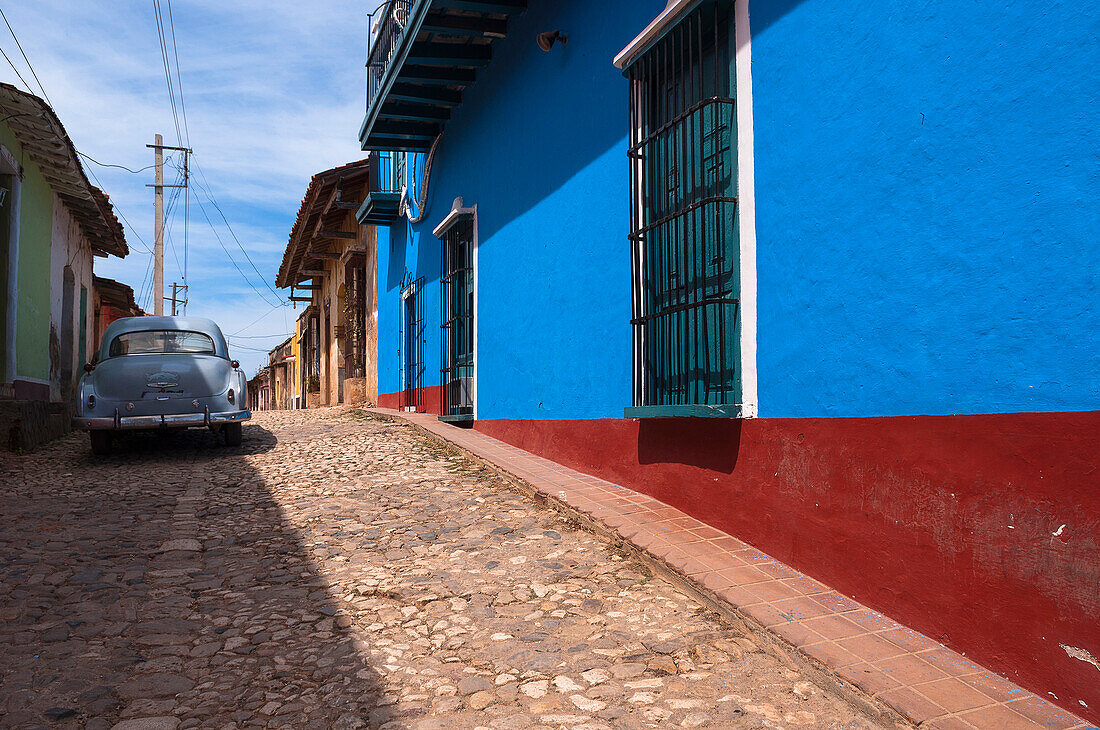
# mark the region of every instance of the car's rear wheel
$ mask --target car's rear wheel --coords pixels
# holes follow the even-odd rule
[[[240,446],[243,439],[243,428],[241,423],[226,423],[222,428],[225,438],[225,442],[227,446]]]
[[[101,456],[109,455],[112,450],[112,435],[110,431],[102,430],[91,430],[89,433],[92,453],[96,455]]]

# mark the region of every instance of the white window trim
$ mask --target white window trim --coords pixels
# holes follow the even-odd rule
[[[738,176],[738,193],[740,261],[741,336],[742,396],[742,418],[756,418],[759,414],[758,372],[757,367],[757,251],[755,205],[754,143],[751,62],[751,33],[748,0],[735,0],[735,58]]]
[[[472,218],[472,272],[474,300],[473,307],[473,344],[474,356],[471,396],[473,407],[473,420],[478,420],[479,414],[478,410],[479,338],[480,319],[479,312],[479,286],[478,282],[479,270],[478,261],[479,257],[480,239],[478,224],[478,204],[466,208],[462,197],[456,197],[453,202],[451,210],[433,230],[433,235],[437,238],[442,238],[442,235],[460,220],[467,217]]]

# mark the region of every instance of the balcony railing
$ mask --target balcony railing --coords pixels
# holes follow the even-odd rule
[[[407,26],[415,0],[386,0],[375,12],[368,15],[369,26],[368,37],[373,39],[371,45],[366,66],[366,94],[367,110],[374,103],[390,60],[401,41]]]

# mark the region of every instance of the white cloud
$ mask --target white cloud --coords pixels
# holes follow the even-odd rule
[[[313,173],[362,157],[356,137],[364,109],[364,60],[366,51],[366,13],[378,3],[335,0],[317,3],[204,0],[176,0],[172,6],[194,160],[237,234],[267,282],[272,284],[308,179]],[[77,149],[100,161],[140,168],[152,163],[152,150],[145,149],[159,130],[169,145],[176,139],[152,7],[148,0],[114,0],[104,3],[75,0],[41,0],[4,7],[8,17]],[[192,196],[188,270],[192,291],[189,313],[214,317],[228,333],[245,326],[271,308],[252,287],[275,299],[246,261],[212,206],[206,210],[252,286],[230,265],[195,202]],[[117,206],[150,247],[152,242],[152,169],[136,175],[87,163]],[[124,261],[97,260],[97,272],[140,288],[150,262],[135,234],[126,230],[133,254]],[[276,308],[242,335],[288,332],[300,310]],[[239,359],[253,370],[265,355],[241,351]],[[10,36],[0,44],[14,62],[22,60]],[[166,283],[176,275],[176,262],[166,253]],[[0,79],[22,85],[5,63]],[[182,223],[175,220],[172,241],[182,242]],[[258,348],[278,344],[265,339],[247,341]]]

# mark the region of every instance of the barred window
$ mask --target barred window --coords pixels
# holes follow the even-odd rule
[[[691,408],[699,406],[736,406],[740,403],[739,328],[739,249],[736,215],[736,124],[733,82],[733,29],[732,2],[707,2],[688,15],[627,69],[630,86],[631,245],[633,289],[634,407],[666,407],[667,414],[731,414],[735,409]]]
[[[442,249],[442,339],[442,396],[441,413],[444,418],[473,419],[473,380],[474,358],[473,334],[474,330],[473,231],[473,218],[461,219],[441,235]]]
[[[424,288],[424,277],[413,278],[411,272],[406,272],[402,282],[399,345],[399,352],[401,388],[399,398],[399,410],[421,412],[425,411],[423,377],[425,368],[424,361],[425,327],[423,296]]]

